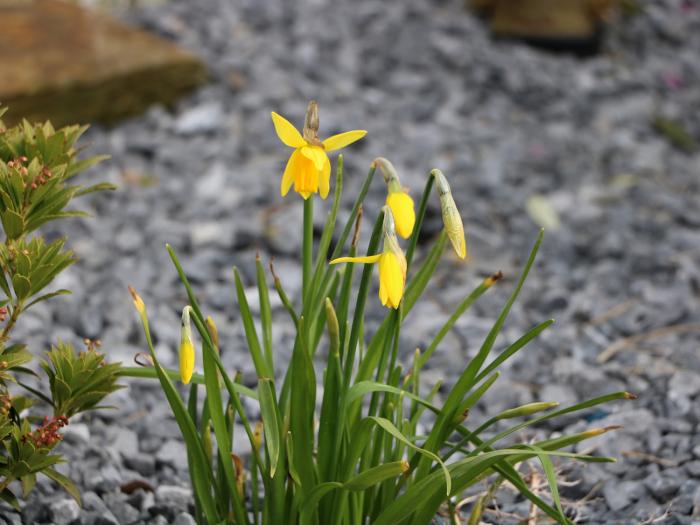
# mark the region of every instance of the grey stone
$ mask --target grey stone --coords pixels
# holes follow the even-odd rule
[[[186,513],[179,513],[172,525],[196,525],[196,521],[190,514]]]
[[[137,455],[139,451],[138,435],[132,430],[128,428],[116,428],[113,434],[113,439],[111,446],[126,459]]]
[[[69,443],[77,445],[84,445],[90,441],[90,431],[88,425],[81,423],[70,423],[63,431],[64,440]]]
[[[122,478],[121,474],[113,464],[107,464],[96,472],[92,472],[86,475],[86,486],[91,490],[98,492],[108,492],[113,490],[122,483]]]
[[[166,505],[176,510],[187,511],[189,505],[192,501],[192,493],[191,489],[178,486],[166,485],[162,485],[156,488],[155,497],[156,502],[162,504]]]
[[[141,453],[136,454],[124,457],[124,463],[127,467],[132,469],[144,476],[150,476],[154,474],[156,469],[156,460],[151,454]]]
[[[159,462],[168,464],[182,470],[187,469],[187,452],[183,442],[172,440],[167,440],[156,453],[156,460]]]
[[[649,491],[658,501],[663,502],[669,501],[669,499],[677,493],[681,484],[681,480],[674,476],[669,476],[661,474],[652,474],[643,482]]]
[[[54,502],[50,504],[50,512],[51,518],[56,525],[67,525],[78,519],[80,514],[80,507],[76,501],[70,498],[66,498]]]
[[[622,510],[645,496],[646,492],[643,485],[638,481],[625,481],[609,480],[603,487],[602,491],[606,502],[611,510],[616,511]]]
[[[191,135],[203,133],[210,133],[219,130],[222,124],[222,107],[220,103],[216,102],[209,102],[191,108],[182,114],[175,122],[175,130],[178,134],[185,135]]]

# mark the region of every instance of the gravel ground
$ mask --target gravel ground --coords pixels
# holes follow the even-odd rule
[[[672,119],[700,138],[700,121],[693,109],[700,103],[700,6],[692,1],[649,2],[645,12],[612,28],[602,56],[584,60],[542,53],[517,44],[492,42],[481,23],[465,11],[460,0],[353,1],[301,0],[294,2],[247,0],[174,1],[121,14],[129,21],[171,38],[204,58],[214,80],[171,111],[161,108],[109,130],[90,130],[91,151],[113,155],[98,174],[122,186],[118,192],[92,198],[93,220],[65,222],[54,233],[68,234],[81,261],[57,283],[75,294],[29,312],[17,331],[38,349],[52,341],[99,337],[111,358],[128,362],[145,347],[125,286],[133,284],[146,300],[162,360],[174,363],[183,293],[163,246],[169,241],[181,256],[203,302],[219,324],[226,363],[252,377],[232,291],[232,265],[238,265],[250,283],[255,253],[274,255],[288,290],[298,296],[301,201],[295,195],[281,200],[277,188],[287,152],[274,135],[268,112],[275,110],[300,123],[308,98],[319,99],[322,135],[357,127],[369,130],[367,138],[346,152],[348,198],[363,180],[370,160],[379,155],[390,158],[416,197],[430,168],[439,167],[448,175],[465,220],[471,261],[465,265],[446,255],[430,293],[409,316],[402,345],[405,355],[430,341],[450,308],[483,277],[500,268],[507,277],[460,321],[435,356],[426,378],[454,380],[496,317],[538,232],[537,216],[527,205],[536,195],[560,224],[548,231],[537,263],[497,345],[500,349],[536,323],[553,316],[558,322],[517,357],[472,416],[476,422],[501,409],[533,400],[573,402],[623,388],[639,394],[639,399],[558,422],[540,431],[574,431],[617,423],[626,427],[592,441],[595,452],[620,458],[613,465],[561,466],[569,511],[583,523],[700,523],[700,261],[700,153],[682,151],[652,126],[657,115]],[[193,523],[183,444],[158,386],[141,381],[111,397],[116,410],[97,413],[69,425],[63,449],[73,461],[65,469],[84,491],[83,510],[47,481],[41,481],[21,515],[3,512],[7,523]],[[487,523],[514,523],[530,508],[505,489],[498,497],[499,511],[485,514]],[[277,346],[282,361],[292,331],[283,312],[278,312]],[[426,227],[437,233],[440,219],[434,198]],[[368,198],[378,207],[385,189],[378,182]],[[134,480],[155,491],[126,486]],[[372,300],[375,320],[383,309]]]

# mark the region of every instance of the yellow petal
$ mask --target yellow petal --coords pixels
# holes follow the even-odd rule
[[[326,155],[323,167],[319,180],[319,190],[320,196],[324,199],[326,198],[329,192],[330,186],[331,166],[330,161]]]
[[[319,178],[319,171],[312,160],[303,155],[303,147],[302,149],[297,161],[298,165],[298,169],[295,170],[295,191],[302,195],[305,200],[312,194],[318,192]]]
[[[332,260],[329,264],[349,263],[347,262],[356,263],[375,263],[379,261],[383,254],[378,254],[376,255],[367,256],[347,257],[343,257]]]
[[[188,384],[190,382],[194,368],[194,348],[192,342],[188,340],[183,340],[180,345],[179,354],[180,369],[181,379],[184,384]]]
[[[397,233],[402,237],[406,239],[410,237],[415,224],[415,218],[414,203],[412,198],[406,193],[401,191],[389,193],[386,202],[391,209],[394,219]]]
[[[293,152],[288,161],[282,178],[280,190],[283,197],[287,194],[295,180],[300,168],[299,158],[301,155],[298,149]]]
[[[366,135],[367,131],[363,130],[353,130],[332,136],[323,141],[323,146],[326,151],[333,151],[344,147],[362,138]]]
[[[276,132],[281,141],[288,146],[294,148],[301,148],[307,144],[299,132],[290,122],[280,115],[272,111],[271,115]]]
[[[400,262],[397,256],[391,252],[386,252],[382,254],[379,266],[380,280],[380,298],[385,306],[393,308],[398,308],[403,295],[405,282],[405,276]]]
[[[302,154],[313,162],[316,167],[317,171],[322,171],[325,162],[329,160],[325,152],[321,147],[317,146],[306,146],[301,149]]]

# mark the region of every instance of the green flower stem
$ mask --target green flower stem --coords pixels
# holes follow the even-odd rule
[[[357,216],[371,184],[376,170],[376,166],[372,165],[356,199],[348,219],[344,228],[332,253],[331,259],[338,258],[343,253],[344,245],[355,223],[355,220]]]
[[[430,173],[427,179],[426,184],[421,197],[416,217],[416,221],[411,238],[409,247],[406,253],[407,268],[410,267],[424,219],[427,207],[427,202],[434,183],[434,177]]]
[[[344,387],[346,391],[350,385],[357,347],[359,340],[361,326],[364,316],[365,305],[369,289],[373,268],[373,264],[365,264],[362,275],[351,329],[349,343],[344,365]],[[368,247],[367,255],[377,255],[382,231],[384,213],[382,211],[377,218]]]
[[[311,277],[311,270],[313,262],[313,198],[311,197],[304,200],[303,215],[303,279],[302,294],[304,305],[303,311],[306,312],[308,306],[307,302],[312,288]]]

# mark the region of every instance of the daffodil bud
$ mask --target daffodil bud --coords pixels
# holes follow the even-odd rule
[[[457,255],[462,259],[466,259],[466,243],[463,224],[462,220],[452,195],[449,184],[443,173],[439,169],[435,169],[430,172],[435,179],[440,201],[444,226],[451,243]]]
[[[255,450],[259,452],[261,448],[263,436],[263,423],[259,421],[256,423],[253,434],[253,445]]]
[[[526,416],[542,411],[559,406],[559,402],[534,402],[511,409],[505,411],[498,415],[496,419],[507,419]]]
[[[141,316],[145,315],[146,310],[145,305],[142,299],[138,294],[133,287],[129,286],[128,289],[131,295],[136,309]]]
[[[181,331],[181,336],[179,352],[179,358],[181,379],[184,384],[189,384],[194,370],[195,358],[195,353],[191,330],[190,317],[191,306],[186,306],[183,310],[182,314]]]
[[[415,213],[413,200],[401,186],[397,172],[391,163],[383,157],[374,159],[373,164],[379,168],[383,176],[388,189],[388,193],[386,203],[391,209],[395,221],[396,231],[402,238],[408,238],[412,234],[415,223]]]
[[[207,423],[206,427],[202,435],[202,445],[206,456],[211,463],[213,456],[213,448],[211,434],[211,423]]]
[[[340,333],[339,324],[335,310],[330,299],[326,297],[325,302],[325,306],[328,331],[330,342],[330,351],[331,355],[339,355],[339,335]]]
[[[208,316],[205,321],[209,335],[210,335],[214,348],[218,352],[219,350],[219,337],[217,328],[213,319],[211,316]]]

